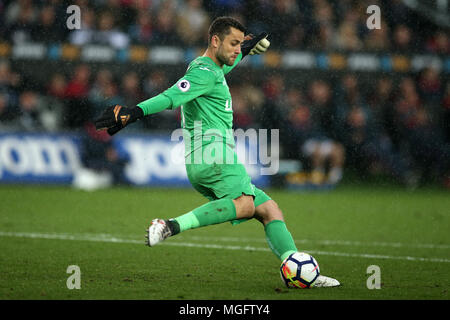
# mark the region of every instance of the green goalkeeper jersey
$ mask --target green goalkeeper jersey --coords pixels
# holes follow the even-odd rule
[[[181,107],[181,125],[185,132],[186,156],[200,148],[203,150],[208,144],[220,142],[227,150],[234,149],[234,138],[232,132],[233,118],[232,99],[228,85],[224,76],[233,69],[242,58],[242,53],[237,58],[233,66],[227,66],[219,67],[211,58],[203,56],[197,58],[189,64],[186,74],[171,87],[162,93],[165,96],[171,100],[171,109]]]

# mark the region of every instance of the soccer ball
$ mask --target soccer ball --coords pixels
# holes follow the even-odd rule
[[[306,253],[302,252],[295,252],[286,258],[282,263],[280,269],[281,278],[282,280],[288,288],[310,288],[314,286],[314,284],[320,273],[319,265],[315,259],[310,255]]]

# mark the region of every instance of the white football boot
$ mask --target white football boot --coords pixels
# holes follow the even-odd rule
[[[314,287],[335,287],[340,286],[340,282],[337,280],[333,278],[321,275],[319,275],[314,284]]]
[[[160,219],[155,219],[153,220],[152,220],[151,224],[147,230],[146,240],[146,244],[151,247],[154,246],[172,235],[172,232],[168,225],[167,221]]]

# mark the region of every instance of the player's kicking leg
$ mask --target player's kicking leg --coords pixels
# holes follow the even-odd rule
[[[156,219],[152,220],[151,224],[147,230],[146,243],[149,246],[153,246],[170,237],[183,231],[200,227],[221,223],[238,219],[249,218],[253,217],[255,210],[252,196],[243,195],[235,199],[221,199],[209,202],[185,214],[174,219],[165,220],[161,219]]]
[[[256,195],[256,200],[251,196],[243,195],[235,199],[221,199],[209,202],[177,218],[168,220],[154,219],[148,229],[148,233],[146,242],[148,246],[153,246],[170,237],[183,231],[204,226],[221,223],[238,219],[249,218],[255,217],[263,224],[269,246],[275,255],[282,261],[291,254],[298,251],[290,233],[286,227],[284,222],[283,215],[276,202],[267,197],[265,193],[258,189]],[[316,281],[315,287],[329,287],[338,286],[339,282],[332,278],[326,277],[321,275]],[[254,202],[261,203],[255,207]],[[258,200],[265,197],[265,200]]]
[[[282,261],[291,254],[298,251],[296,247],[293,239],[284,222],[283,215],[275,201],[271,200],[267,200],[255,208],[255,213],[254,217],[264,225],[267,241],[274,254]],[[338,280],[325,276],[319,275],[315,283],[314,287],[335,287],[340,285]]]

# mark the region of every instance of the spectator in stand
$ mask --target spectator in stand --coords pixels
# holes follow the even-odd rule
[[[56,43],[61,42],[64,38],[64,28],[56,24],[55,8],[51,5],[47,5],[41,9],[38,22],[36,26],[33,31],[33,40],[39,42],[52,43]]]
[[[318,121],[314,116],[316,109],[310,104],[306,104],[300,91],[296,89],[290,89],[287,93],[286,103],[288,112],[285,113],[285,119],[287,127],[291,134],[291,145],[295,146],[298,156],[296,158],[307,159],[310,170],[310,181],[314,184],[320,184],[324,183],[331,184],[336,184],[343,178],[343,167],[345,159],[345,152],[342,146],[328,137]],[[328,174],[326,168],[329,167]]]
[[[329,160],[331,168],[328,175],[328,182],[334,184],[340,181],[342,177],[342,170],[345,159],[345,150],[341,143],[336,141],[336,135],[334,131],[335,121],[335,107],[332,100],[332,94],[331,87],[324,81],[316,80],[311,83],[309,90],[309,103],[311,107],[311,117],[317,127],[316,137],[314,137],[304,144],[304,151],[307,155],[315,152],[316,162],[316,170],[319,174],[324,172],[324,162]]]
[[[247,5],[240,0],[210,0],[204,2],[204,6],[211,12],[210,16],[231,15],[234,13],[245,10]],[[259,4],[255,5],[258,6]]]
[[[113,185],[128,184],[124,172],[124,168],[129,159],[123,158],[119,156],[112,142],[112,137],[105,131],[97,131],[92,122],[86,122],[81,136],[80,154],[83,167],[75,172],[74,177],[74,186],[83,189],[90,190],[102,187],[106,187]]]
[[[165,110],[156,114],[155,114],[150,117],[146,117],[140,121],[145,128],[152,129],[174,129],[178,126],[179,122],[177,117],[177,113],[170,110]],[[165,90],[170,86],[170,82],[167,78],[166,73],[161,70],[154,70],[144,79],[143,84],[144,97],[152,97]]]
[[[87,98],[90,88],[90,79],[91,71],[88,65],[82,64],[75,67],[74,75],[67,85],[65,97],[66,99],[64,115],[64,126],[71,129],[76,128],[80,128],[89,117],[90,115],[90,109]]]
[[[313,29],[309,32],[314,34],[314,37],[308,36],[308,42],[312,49],[330,49],[334,47],[335,30],[334,23],[335,15],[334,17],[334,12],[331,6],[327,1],[322,0],[320,1],[314,1],[313,15],[313,19],[307,20],[309,25],[311,25],[311,29]],[[307,26],[304,27],[308,28]]]
[[[71,98],[80,99],[86,98],[89,91],[90,83],[90,78],[91,72],[89,66],[86,64],[81,64],[76,67],[74,71],[74,75],[67,85],[66,90],[66,98],[73,99]]]
[[[118,104],[122,105],[124,102],[122,98],[119,94],[117,86],[114,82],[113,76],[111,72],[107,69],[102,69],[96,74],[96,78],[94,83],[92,87],[89,92],[89,105],[91,109],[90,111],[89,118],[97,116],[103,109],[107,106]]]
[[[135,105],[136,101],[141,101],[145,99],[145,97],[140,87],[140,80],[137,73],[133,71],[127,73],[123,76],[121,86],[120,95],[124,100],[124,105],[129,106]]]
[[[13,78],[15,78],[15,74],[11,71],[10,64],[8,61],[4,60],[0,60],[0,91],[3,91],[8,89],[12,87],[13,85]]]
[[[12,105],[8,95],[4,93],[0,93],[0,130],[9,129],[14,129],[14,119],[17,117],[18,113],[15,109],[16,108]]]
[[[147,77],[144,81],[143,87],[145,95],[151,97],[155,95],[159,92],[163,91],[169,87],[169,82],[168,80],[165,72],[161,70],[153,70]]]
[[[260,118],[261,125],[265,128],[280,128],[280,139],[288,139],[289,133],[284,126],[284,120],[282,112],[284,103],[283,102],[283,97],[285,89],[285,79],[279,74],[271,74],[262,85],[262,88],[265,99],[265,101]],[[296,157],[296,153],[291,154],[291,150],[287,147],[286,154],[287,157]]]
[[[399,136],[399,140],[407,141],[406,140],[408,133],[408,129],[414,122],[413,118],[417,111],[422,105],[419,95],[416,88],[416,85],[413,79],[409,77],[401,79],[399,86],[399,92],[396,100],[394,106],[394,113],[393,117],[396,130],[396,134]]]
[[[307,45],[306,44],[307,39],[305,29],[300,26],[296,25],[294,25],[289,32],[286,42],[286,49],[299,50],[297,49],[303,48]]]
[[[31,20],[34,21],[37,17],[37,12],[34,6],[33,5],[33,1],[31,0],[19,0],[17,1],[10,1],[8,5],[6,6],[4,14],[5,21],[6,25],[10,25],[15,23],[19,20],[19,16],[21,15],[23,11],[26,11],[31,12]]]
[[[113,77],[112,72],[108,69],[100,69],[95,75],[95,79],[89,91],[89,96],[88,94],[90,104],[94,109],[101,108],[105,96],[105,92],[108,85],[113,82]]]
[[[67,81],[65,76],[63,74],[59,73],[55,73],[51,78],[49,83],[47,87],[47,95],[62,101],[66,96],[67,85]]]
[[[8,10],[7,15],[7,20],[11,20],[11,23],[7,29],[6,33],[8,40],[16,44],[18,43],[31,42],[33,41],[33,36],[36,31],[36,9],[28,2],[23,1],[17,8],[18,12],[17,19],[13,18],[9,16],[10,10]],[[11,4],[10,6],[8,9],[11,9]]]
[[[260,115],[263,110],[264,99],[264,95],[260,87],[254,85],[254,80],[250,80],[251,75],[247,75],[240,79],[244,83],[240,83],[239,86],[243,99],[247,102],[249,107],[248,109],[252,115],[252,127],[256,129],[261,127],[261,119]]]
[[[153,42],[159,45],[178,45],[183,42],[178,35],[176,29],[176,12],[171,6],[166,6],[161,9],[156,17],[154,33]]]
[[[415,112],[409,120],[410,120],[405,130],[408,134],[406,140],[409,145],[412,156],[421,170],[422,178],[437,178],[443,182],[450,177],[450,144],[446,142],[441,130],[432,122],[428,111],[424,108],[420,106]]]
[[[209,16],[206,12],[202,7],[202,0],[187,0],[184,5],[179,11],[177,18],[177,31],[181,38],[184,43],[189,46],[202,44],[207,42],[207,39],[204,37],[207,33],[210,22]]]
[[[402,25],[395,26],[392,42],[393,42],[392,49],[394,51],[401,53],[409,54],[415,51],[416,48],[412,42],[412,36],[410,28],[406,25]]]
[[[119,92],[120,97],[123,101],[123,105],[128,106],[132,106],[136,104],[136,101],[144,101],[147,97],[143,93],[140,87],[140,80],[136,72],[132,71],[127,73],[123,76],[122,81],[120,87],[120,94]],[[144,128],[145,125],[143,121],[139,121],[134,129],[137,130]]]
[[[10,65],[7,61],[0,61],[0,94],[2,94],[5,100],[6,108],[7,109],[3,109],[3,117],[5,117],[5,111],[7,115],[7,118],[12,120],[14,118],[18,115],[18,98],[19,92],[18,88],[20,84],[20,75],[16,73],[11,70]]]
[[[61,126],[62,122],[62,106],[60,102],[55,101],[44,95],[42,95],[33,90],[26,89],[19,95],[19,108],[17,116],[12,120],[18,129],[26,131],[42,131],[49,132],[58,130]]]
[[[42,114],[42,118],[46,128],[50,131],[62,130],[64,128],[63,124],[64,124],[63,118],[65,109],[65,98],[67,85],[67,81],[64,75],[60,73],[55,73],[51,78],[46,88],[46,92],[41,95],[40,99],[44,107],[41,109]]]
[[[351,7],[345,14],[344,18],[338,22],[342,23],[338,26],[335,42],[335,47],[342,50],[350,50],[357,51],[363,49],[363,42],[360,37],[361,31],[367,29],[366,25],[362,26],[360,19],[360,10],[356,7]]]
[[[152,17],[149,11],[140,11],[138,14],[137,20],[135,24],[131,25],[128,32],[133,43],[142,44],[150,44],[153,39],[153,30],[154,30]]]
[[[116,49],[126,48],[129,44],[130,40],[128,35],[117,28],[114,15],[109,11],[104,11],[99,14],[97,29],[95,26],[95,22],[96,14],[89,8],[87,7],[82,9],[81,19],[82,17],[81,25],[81,29],[72,31],[69,37],[71,42],[76,45],[95,44],[99,44],[108,45]]]
[[[6,94],[0,94],[0,123],[8,118],[9,114],[9,103]]]
[[[382,134],[390,138],[397,149],[400,145],[399,137],[395,133],[395,125],[393,121],[395,94],[393,82],[390,77],[383,77],[378,79],[375,86],[375,90],[369,94],[368,101],[368,108],[372,116],[372,121],[374,128]]]
[[[254,113],[251,109],[249,102],[249,100],[245,98],[243,91],[238,86],[234,86],[230,88],[230,92],[233,98],[232,102],[233,114],[233,124],[236,129],[238,128],[246,130],[250,128],[254,128]]]
[[[275,47],[283,47],[287,41],[289,34],[293,26],[297,24],[299,20],[299,10],[297,2],[294,0],[275,0],[271,2],[269,10],[270,14],[266,14],[264,17],[263,23],[266,24],[266,30],[270,30],[271,45]]]
[[[445,142],[445,137],[440,127],[431,120],[430,112],[425,108],[420,99],[413,79],[409,78],[404,78],[400,84],[400,94],[395,106],[395,119],[397,127],[401,133],[402,140],[408,147],[410,153],[414,159],[416,164],[421,171],[422,178],[436,176],[442,180],[449,173],[449,162],[450,156],[448,143]],[[435,173],[429,168],[436,168]]]
[[[381,21],[380,29],[375,29],[368,31],[365,37],[364,42],[365,49],[369,50],[378,51],[388,51],[391,47],[389,38],[390,30],[389,26],[383,21]]]
[[[279,117],[281,118],[281,122],[285,122],[284,126],[280,128],[282,136],[283,145],[292,152],[289,153],[289,158],[299,159],[304,160],[305,158],[301,150],[302,146],[305,142],[316,130],[316,125],[312,120],[310,107],[305,103],[305,99],[302,92],[296,88],[289,88],[284,96],[283,103],[278,110],[279,110]]]
[[[17,118],[17,125],[21,130],[28,131],[40,131],[44,130],[44,124],[43,126],[40,110],[39,110],[41,106],[39,100],[39,96],[36,92],[27,90],[20,94],[19,99],[19,114]]]
[[[335,41],[334,47],[341,50],[358,51],[363,48],[363,44],[356,32],[356,27],[352,22],[346,21],[341,24],[337,31]]]
[[[443,90],[443,86],[440,77],[439,72],[433,67],[428,67],[423,69],[420,74],[417,82],[418,88],[419,93],[422,99],[425,103],[434,105],[438,106],[442,98]]]
[[[434,34],[432,38],[429,38],[427,42],[426,43],[426,49],[432,53],[440,54],[443,55],[450,54],[450,42],[448,34],[444,31],[440,30]]]
[[[309,103],[312,109],[312,114],[314,122],[318,124],[323,131],[323,133],[330,138],[334,138],[333,132],[335,120],[334,121],[335,113],[335,107],[332,98],[332,91],[330,85],[326,82],[322,80],[314,80],[310,85],[308,95],[309,99]]]
[[[335,118],[334,125],[335,132],[339,134],[339,133],[343,131],[343,125],[346,121],[345,119],[351,106],[356,105],[364,106],[366,105],[364,97],[362,96],[358,79],[353,73],[348,73],[343,76],[340,80],[334,91],[335,93],[335,110],[334,114]]]
[[[122,105],[124,104],[124,100],[122,96],[120,95],[118,86],[114,81],[107,83],[102,93],[103,97],[103,99],[96,106],[95,104],[94,112],[96,113],[99,109],[100,105],[103,109],[107,106],[114,105],[119,104],[117,105]]]
[[[118,29],[123,30],[135,21],[136,21],[135,10],[132,10],[130,0],[103,0],[104,4],[102,5],[102,9],[110,13],[114,18],[114,28]]]
[[[372,120],[370,111],[360,106],[356,105],[351,107],[348,111],[342,134],[343,140],[348,156],[349,162],[353,167],[357,168],[361,175],[382,173],[386,173],[398,179],[403,183],[411,187],[415,187],[417,183],[417,179],[410,169],[410,165],[402,155],[395,151],[393,145],[388,136],[382,135],[380,131],[377,131]]]
[[[128,35],[118,29],[115,24],[115,16],[108,11],[105,11],[100,14],[98,25],[98,31],[95,32],[91,43],[101,44],[105,44],[117,49],[121,49],[127,47],[129,44],[129,39]]]

